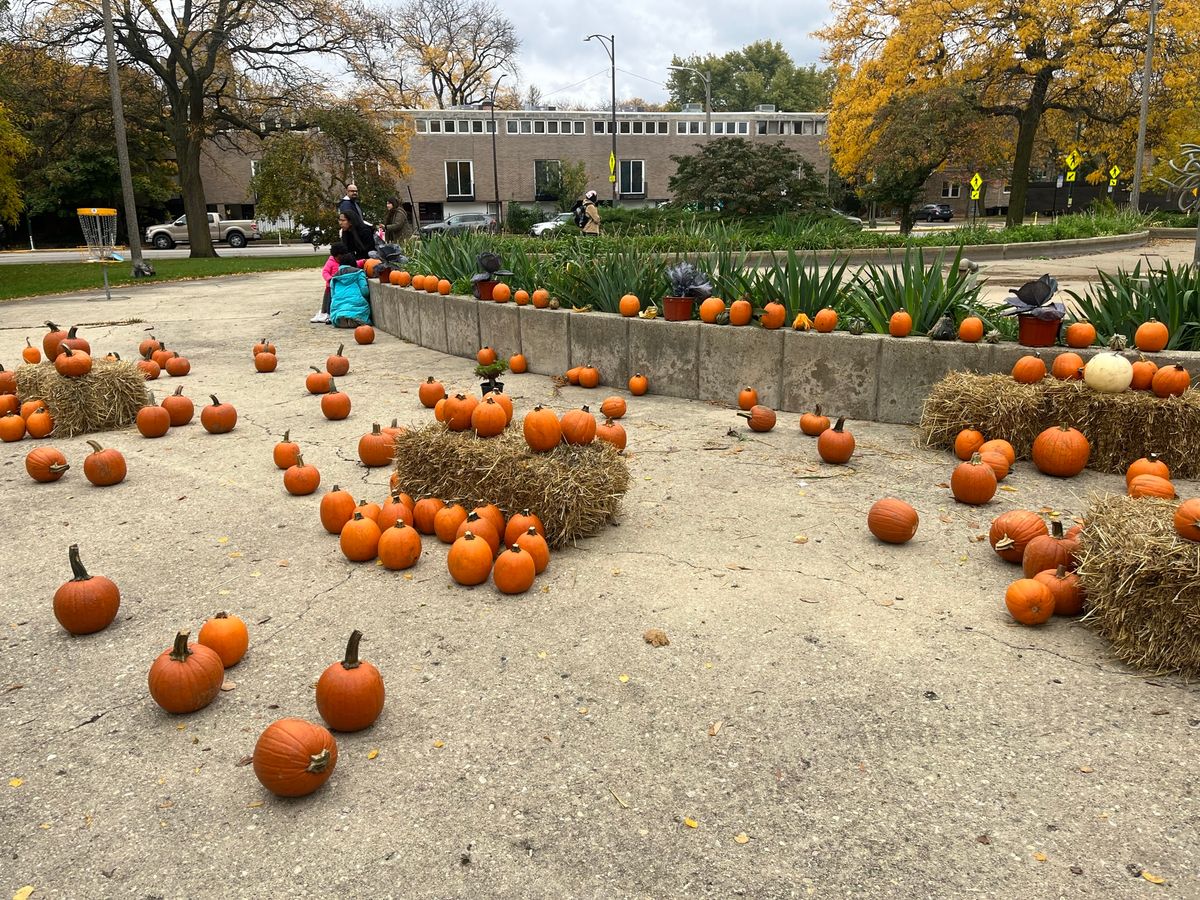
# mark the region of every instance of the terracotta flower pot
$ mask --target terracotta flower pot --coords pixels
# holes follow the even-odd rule
[[[494,280],[484,280],[475,282],[478,299],[486,301],[493,301],[493,288],[497,282]]]
[[[677,297],[665,296],[663,300],[664,319],[670,321],[683,321],[690,320],[693,314],[694,298],[690,297]]]
[[[1052,346],[1057,343],[1062,324],[1062,319],[1052,319],[1048,320],[1029,315],[1018,315],[1019,331],[1019,345],[1033,347],[1043,347]]]

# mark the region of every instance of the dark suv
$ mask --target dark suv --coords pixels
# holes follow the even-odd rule
[[[928,203],[917,209],[914,215],[915,219],[930,222],[937,220],[945,222],[950,222],[953,217],[953,210],[948,204],[942,203]]]

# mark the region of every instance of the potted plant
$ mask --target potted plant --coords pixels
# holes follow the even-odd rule
[[[1019,324],[1018,339],[1022,346],[1038,347],[1053,346],[1057,341],[1066,309],[1061,302],[1053,302],[1052,299],[1058,288],[1057,280],[1045,273],[1040,279],[1025,283],[1021,288],[1010,290],[1014,296],[1006,299],[1007,308],[1000,314],[1006,316],[1017,315]]]
[[[512,276],[512,272],[501,270],[502,262],[498,254],[490,251],[486,251],[478,255],[477,262],[480,271],[472,276],[473,294],[477,299],[489,301],[494,299],[492,293],[494,286],[501,277]]]
[[[481,378],[481,394],[485,396],[489,393],[494,391],[498,392],[503,391],[504,383],[496,380],[508,367],[508,358],[499,358],[494,362],[488,365],[476,365],[475,374]]]
[[[706,274],[689,262],[682,262],[667,268],[666,274],[670,284],[671,294],[663,298],[663,306],[664,318],[669,321],[684,321],[692,318],[694,302],[710,297],[713,290]]]

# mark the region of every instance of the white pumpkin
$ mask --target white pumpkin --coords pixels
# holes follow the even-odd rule
[[[1084,381],[1088,386],[1097,391],[1108,393],[1120,393],[1129,389],[1133,376],[1132,365],[1127,359],[1116,353],[1101,352],[1095,355],[1084,367]]]

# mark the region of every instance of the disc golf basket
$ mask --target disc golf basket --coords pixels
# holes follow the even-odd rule
[[[111,299],[109,280],[107,267],[112,263],[121,261],[121,257],[114,252],[117,230],[117,210],[112,208],[78,208],[77,212],[82,232],[87,245],[87,254],[84,261],[101,265],[106,299]]]

